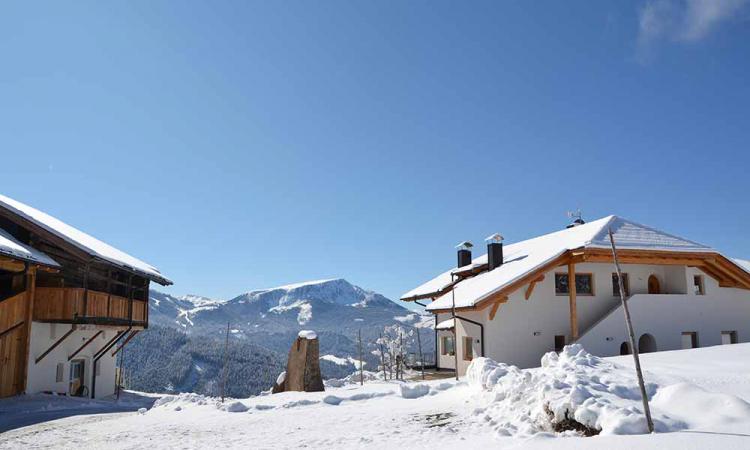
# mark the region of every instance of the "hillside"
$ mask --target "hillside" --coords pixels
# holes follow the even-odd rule
[[[232,385],[236,395],[247,396],[268,388],[275,377],[284,367],[288,350],[300,329],[315,329],[320,339],[321,368],[324,378],[340,378],[355,370],[354,360],[358,358],[356,335],[361,329],[366,369],[377,367],[379,361],[372,353],[375,349],[375,341],[386,326],[401,325],[406,333],[419,331],[426,358],[432,358],[434,349],[433,317],[408,310],[377,293],[360,288],[343,279],[332,279],[293,284],[273,288],[252,290],[226,301],[219,301],[196,295],[174,296],[155,291],[150,292],[150,328],[132,340],[132,374],[128,386],[134,389],[152,392],[196,392],[215,395],[226,332],[229,323],[230,339],[228,386]],[[409,352],[418,353],[415,337],[406,337]]]

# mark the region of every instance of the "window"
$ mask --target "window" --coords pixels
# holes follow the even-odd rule
[[[576,274],[575,277],[577,295],[594,295],[593,284],[593,275],[589,273],[587,274]],[[569,293],[568,280],[568,274],[557,273],[555,276],[555,289],[557,295],[566,295]]]
[[[734,344],[738,343],[737,331],[732,330],[734,331],[722,331],[721,334],[721,344],[724,345]]]
[[[25,282],[26,278],[25,274],[21,273],[0,270],[0,301],[14,296],[24,291],[25,289]]]
[[[565,343],[566,339],[564,335],[555,335],[554,340],[555,352],[561,352],[565,345]]]
[[[685,349],[698,348],[698,337],[697,332],[682,332],[682,348]]]
[[[442,344],[442,348],[441,355],[448,355],[452,356],[455,354],[454,341],[454,336],[443,336],[441,340]]]
[[[464,337],[463,340],[463,357],[464,361],[471,361],[473,358],[473,347],[472,349],[473,342],[473,338],[471,337]]]
[[[56,382],[61,382],[63,381],[64,363],[58,363],[56,367]]]
[[[701,275],[695,275],[693,278],[693,284],[694,294],[697,295],[705,295],[704,280],[703,276]]]
[[[618,277],[617,273],[612,273],[612,280],[613,296],[618,297],[620,296],[619,287]],[[630,297],[629,286],[629,278],[627,273],[622,273],[623,284],[623,288],[625,297]]]

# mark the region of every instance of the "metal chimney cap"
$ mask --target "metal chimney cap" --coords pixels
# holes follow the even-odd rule
[[[492,243],[490,242],[498,243],[503,242],[504,238],[501,234],[497,233],[495,233],[485,238],[485,242]]]
[[[470,250],[473,246],[473,244],[469,241],[463,241],[455,246],[456,249],[463,250],[461,249]]]

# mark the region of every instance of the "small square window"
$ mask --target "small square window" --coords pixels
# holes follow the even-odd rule
[[[617,273],[612,273],[612,278],[613,296],[618,297],[620,296],[619,287],[618,277]],[[626,297],[630,297],[629,286],[629,278],[627,272],[622,274],[624,294]]]
[[[593,275],[589,273],[587,274],[575,274],[576,286],[576,295],[594,295],[593,284]],[[555,273],[555,287],[556,295],[567,295],[569,292],[568,279],[568,275],[563,273]]]
[[[685,349],[698,348],[698,336],[697,332],[691,332],[682,332],[682,336],[681,338],[682,344],[682,348]]]
[[[702,275],[695,275],[693,278],[694,282],[693,283],[694,294],[697,295],[705,295],[704,279]]]
[[[442,345],[441,354],[444,355],[448,355],[453,356],[455,353],[454,344],[454,340],[453,336],[443,336],[441,340]]]
[[[721,334],[721,344],[723,345],[734,344],[738,343],[738,340],[737,331],[733,330],[731,331],[722,331]]]

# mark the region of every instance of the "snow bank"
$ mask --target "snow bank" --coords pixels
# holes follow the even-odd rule
[[[425,396],[430,393],[430,386],[426,384],[400,384],[400,393],[402,398],[409,399],[413,399]]]
[[[316,339],[317,335],[315,331],[309,330],[302,330],[298,333],[298,337],[310,340]]]
[[[547,353],[542,359],[539,369],[523,370],[485,358],[476,358],[468,368],[467,377],[469,384],[480,392],[479,396],[485,398],[485,406],[475,411],[476,415],[490,423],[499,435],[531,435],[541,432],[560,432],[590,434],[638,434],[648,432],[643,414],[639,388],[633,371],[587,353],[580,345],[575,344],[565,347],[559,355],[553,352]],[[672,431],[687,428],[685,422],[655,410],[652,414],[657,432]],[[647,393],[651,396],[656,392],[658,386],[647,381]]]
[[[340,379],[332,379],[324,380],[324,387],[342,387],[348,385],[360,383],[360,372],[356,371]],[[383,376],[382,372],[375,372],[364,370],[362,374],[364,382],[377,381],[383,381]]]

